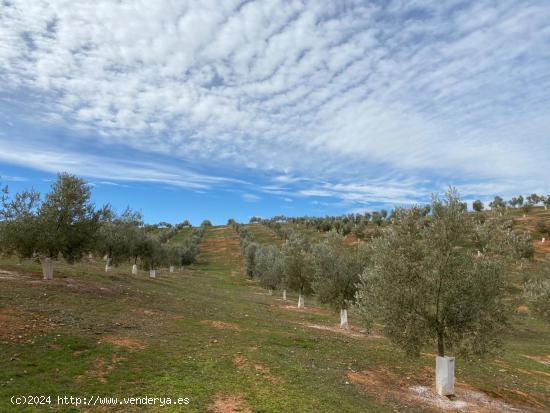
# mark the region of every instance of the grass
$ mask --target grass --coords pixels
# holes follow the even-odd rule
[[[131,277],[129,265],[120,267],[108,275],[103,272],[104,262],[92,260],[73,265],[57,263],[53,282],[42,282],[38,263],[3,257],[0,263],[2,270],[16,271],[19,275],[0,279],[0,412],[72,411],[169,412],[174,411],[207,412],[214,399],[221,394],[239,396],[253,412],[352,412],[429,411],[428,407],[412,406],[401,400],[383,399],[381,395],[348,382],[348,372],[382,368],[413,380],[433,370],[433,355],[425,355],[419,359],[409,359],[383,338],[352,337],[331,331],[311,328],[305,325],[334,326],[338,316],[327,310],[298,312],[285,307],[277,295],[270,296],[243,275],[237,234],[230,227],[212,227],[207,230],[201,241],[198,263],[178,273],[159,272],[156,279],[149,279],[144,272]],[[457,379],[510,402],[528,405],[541,411],[550,408],[550,367],[530,358],[547,355],[550,338],[550,326],[525,314],[518,314],[506,339],[506,349],[500,357],[485,362],[457,360]],[[44,395],[155,396],[190,397],[188,406],[119,406],[96,408],[53,405],[47,408],[10,405],[11,395]],[[305,306],[318,306],[309,297]],[[289,305],[297,298],[289,294]]]

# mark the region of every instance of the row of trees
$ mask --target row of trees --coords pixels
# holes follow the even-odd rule
[[[394,209],[389,213],[384,208],[379,211],[376,211],[338,216],[312,217],[308,216],[298,217],[275,216],[269,219],[263,219],[259,217],[252,217],[249,223],[260,223],[270,228],[282,239],[287,239],[292,231],[289,227],[296,225],[302,225],[306,228],[324,232],[335,231],[343,235],[353,234],[358,239],[363,240],[377,238],[380,234],[380,228],[386,223],[393,223],[397,216],[398,209]],[[550,195],[544,196],[533,193],[525,198],[521,195],[514,197],[508,201],[497,195],[488,205],[491,211],[495,212],[499,215],[503,215],[508,208],[521,208],[524,215],[528,213],[536,206],[543,205],[547,209],[550,205]],[[480,200],[475,200],[472,205],[472,209],[477,212],[485,211],[485,204]],[[466,211],[468,207],[466,202],[461,201],[460,206]],[[422,207],[426,209],[426,213],[430,213],[430,205]]]
[[[347,326],[347,309],[352,306],[368,330],[380,325],[385,336],[411,354],[417,356],[426,345],[436,345],[439,362],[450,363],[447,352],[480,356],[493,352],[499,348],[501,334],[509,325],[509,319],[512,309],[509,302],[510,270],[518,260],[528,259],[534,255],[530,235],[513,232],[511,220],[497,215],[481,220],[469,213],[455,190],[451,188],[444,199],[434,197],[429,207],[415,207],[394,210],[391,224],[384,227],[379,236],[368,242],[351,247],[344,244],[342,235],[333,230],[321,243],[311,245],[297,232],[290,234],[281,248],[274,246],[262,246],[253,240],[244,228],[239,228],[249,276],[255,276],[263,286],[270,289],[289,288],[299,294],[299,306],[303,306],[303,296],[314,292],[320,301],[327,303],[340,310],[342,327]],[[548,306],[540,303],[548,302],[550,281],[548,277],[529,281],[526,287],[526,297],[545,315],[549,314]],[[441,394],[452,393],[452,382],[437,388]]]
[[[389,215],[387,210],[383,209],[379,211],[369,212],[362,214],[350,214],[339,216],[311,217],[307,216],[299,217],[276,216],[269,219],[262,219],[258,217],[252,217],[249,223],[259,223],[265,225],[277,233],[283,239],[287,239],[291,231],[287,229],[289,225],[283,224],[302,225],[308,229],[313,229],[322,232],[336,231],[344,236],[353,233],[358,239],[363,239],[373,232],[377,232],[376,228],[380,227],[387,220],[391,219],[393,215]],[[372,227],[371,232],[366,229]]]
[[[97,210],[91,201],[91,190],[84,180],[70,174],[62,173],[57,178],[50,191],[42,201],[39,192],[28,190],[10,196],[7,186],[3,189],[0,208],[0,249],[2,253],[38,258],[42,263],[44,279],[53,279],[53,261],[61,257],[70,263],[80,260],[85,254],[99,254],[105,258],[106,263],[105,270],[111,272],[112,266],[132,260],[133,264],[132,272],[137,273],[138,263],[150,271],[151,276],[155,276],[155,270],[162,266],[178,266],[193,263],[197,254],[197,244],[203,229],[196,230],[183,244],[170,244],[169,240],[180,231],[176,228],[163,229],[158,226],[144,225],[140,213],[127,209],[118,215],[108,204]]]
[[[240,235],[242,252],[245,260],[246,273],[249,277],[258,279],[260,285],[270,291],[281,290],[285,301],[287,289],[298,293],[298,308],[304,307],[304,297],[311,294],[315,294],[320,302],[328,304],[336,310],[340,311],[341,318],[340,327],[347,328],[347,310],[354,301],[359,275],[367,263],[368,257],[366,244],[361,244],[354,246],[349,246],[344,243],[344,237],[335,231],[329,232],[323,241],[315,244],[309,243],[307,239],[297,231],[292,231],[281,248],[275,245],[263,245],[255,241],[249,231],[242,225],[234,226]]]
[[[490,209],[501,214],[508,208],[517,209],[517,208],[521,209],[524,215],[530,212],[535,206],[543,205],[546,211],[550,205],[550,195],[545,196],[534,193],[524,198],[522,195],[512,197],[509,201],[505,201],[502,197],[496,196],[489,204]],[[474,211],[479,212],[483,211],[486,208],[482,201],[477,200],[473,202],[473,207]]]

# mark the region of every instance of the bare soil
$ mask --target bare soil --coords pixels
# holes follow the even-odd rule
[[[349,326],[349,328],[345,329],[340,328],[338,324],[330,326],[314,324],[302,323],[303,326],[310,328],[321,330],[329,331],[345,335],[350,337],[359,338],[381,339],[383,336],[376,334],[369,334],[364,330],[353,326]]]
[[[238,395],[219,394],[214,397],[214,399],[209,407],[209,411],[215,413],[252,413],[252,410],[249,408],[247,403],[242,396]]]
[[[445,411],[476,413],[503,412],[513,412],[524,413],[536,411],[524,406],[516,406],[501,399],[493,397],[466,384],[460,383],[455,384],[455,395],[451,397],[440,396],[435,391],[433,384],[428,372],[417,377],[403,377],[388,370],[380,367],[361,372],[351,372],[346,375],[349,381],[359,386],[365,391],[374,395],[380,400],[385,401],[390,400],[401,403],[410,403],[416,405],[423,405],[427,408],[440,412],[447,412]]]
[[[107,342],[119,347],[125,348],[131,351],[140,351],[145,349],[147,347],[143,343],[133,338],[121,336],[108,336],[103,339],[104,342]]]
[[[202,320],[200,323],[204,325],[208,325],[214,328],[219,329],[238,331],[240,331],[241,330],[239,326],[235,324],[220,321],[212,320]]]

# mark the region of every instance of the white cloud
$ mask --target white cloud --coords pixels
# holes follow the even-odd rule
[[[549,163],[550,85],[550,6],[540,1],[393,1],[383,5],[352,0],[337,2],[300,1],[171,1],[130,3],[115,1],[22,0],[4,3],[0,15],[0,93],[30,108],[36,123],[53,123],[73,131],[91,131],[104,145],[123,145],[136,150],[240,168],[244,167],[276,174],[264,191],[284,195],[295,190],[299,196],[338,197],[347,202],[365,202],[372,199],[405,203],[418,199],[418,194],[456,181],[470,191],[550,190],[543,166]],[[2,159],[49,170],[74,168],[100,178],[116,179],[104,171],[116,165],[118,179],[160,181],[199,189],[224,180],[150,164],[145,167],[87,155],[73,162],[52,148],[27,157],[14,147],[15,153],[2,155]],[[1,134],[0,142],[8,142],[8,135]]]
[[[257,195],[248,193],[244,193],[246,194],[242,194],[241,198],[245,201],[248,202],[257,202],[261,200],[261,197]]]
[[[25,165],[33,168],[55,173],[63,171],[103,180],[94,184],[113,185],[120,185],[107,179],[126,182],[143,182],[168,184],[177,187],[197,190],[210,188],[217,185],[237,184],[246,185],[245,181],[201,174],[182,168],[178,168],[156,163],[136,160],[136,161],[98,156],[76,152],[56,151],[17,143],[13,144],[0,141],[0,162],[7,162],[20,165]]]

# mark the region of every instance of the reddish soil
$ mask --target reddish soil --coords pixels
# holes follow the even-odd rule
[[[116,346],[125,348],[131,351],[139,351],[144,350],[146,346],[142,343],[135,339],[129,337],[117,336],[109,336],[105,338],[104,337],[103,341],[110,343]]]
[[[235,324],[213,320],[202,320],[200,323],[204,325],[208,325],[214,328],[219,329],[238,331],[240,331],[241,330],[239,326]]]
[[[242,396],[237,395],[217,394],[209,407],[209,411],[215,413],[252,413],[252,411],[249,407],[247,403]]]
[[[347,245],[356,245],[362,242],[360,240],[353,234],[349,234],[344,237],[344,243]]]
[[[90,378],[95,379],[101,383],[107,383],[107,379],[110,373],[115,369],[118,362],[126,360],[124,357],[120,357],[113,354],[110,361],[100,356],[95,359],[93,368],[85,373],[84,376],[79,376],[76,381],[80,381],[84,378]]]
[[[53,327],[54,324],[48,322],[47,317],[39,314],[19,310],[15,308],[5,307],[0,308],[0,340],[16,342],[21,342],[28,341],[30,336],[47,330]]]
[[[546,355],[540,356],[530,356],[526,355],[525,357],[538,362],[545,365],[550,366],[550,354]]]

